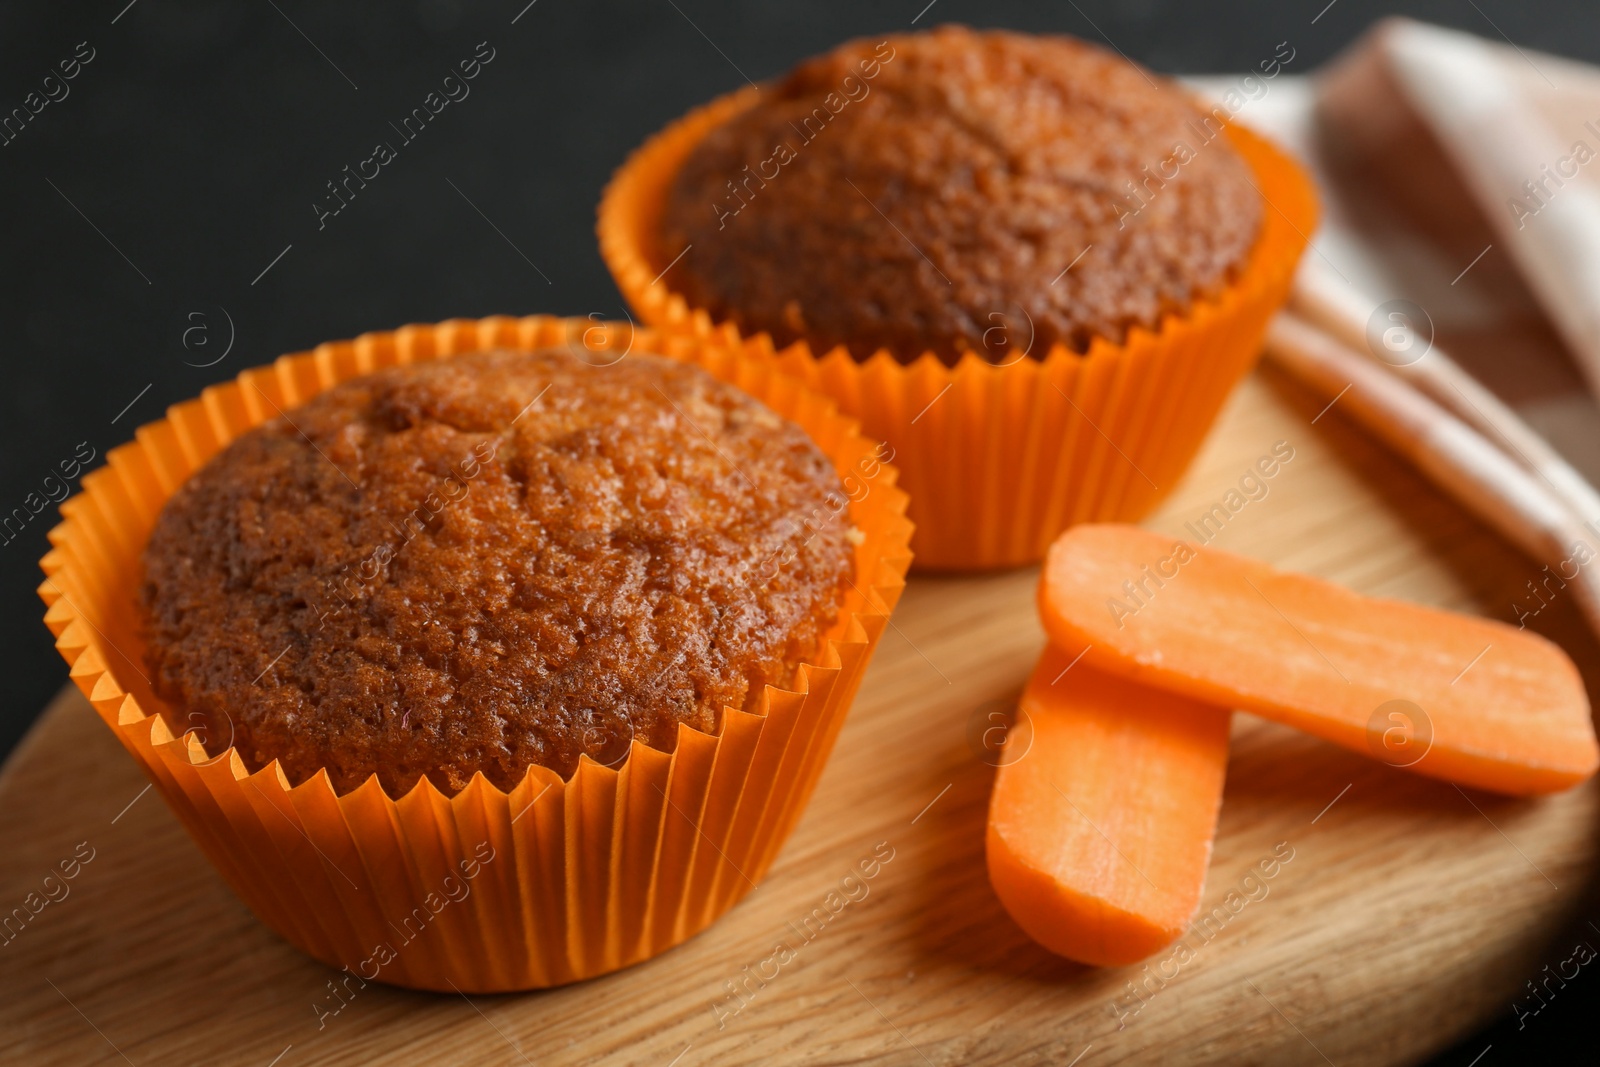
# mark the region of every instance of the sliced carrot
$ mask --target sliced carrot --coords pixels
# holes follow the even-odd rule
[[[1600,759],[1585,690],[1574,664],[1559,647],[1537,635],[1494,621],[1362,596],[1323,580],[1279,571],[1257,561],[1127,526],[1081,524],[1060,537],[1049,553],[1039,591],[1041,615],[1052,640],[1070,656],[1086,650],[1085,663],[1134,681],[1207,702],[1253,712],[1412,771],[1507,794],[1538,794],[1566,789],[1592,776]]]
[[[1228,755],[1230,712],[1101,673],[1050,647],[1034,671],[1021,703],[1019,717],[1007,737],[991,798],[986,838],[987,865],[992,886],[1009,913],[1030,937],[1057,954],[1097,966],[1122,965],[1144,958],[1183,935],[1197,909],[1210,856]]]

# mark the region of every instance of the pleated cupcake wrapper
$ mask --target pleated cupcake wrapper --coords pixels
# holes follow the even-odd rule
[[[1157,330],[1133,329],[1121,345],[1098,338],[1083,355],[1058,346],[1043,356],[996,367],[969,353],[951,368],[929,353],[903,365],[884,350],[857,362],[842,347],[819,355],[803,342],[777,351],[763,333],[760,350],[797,378],[833,397],[870,435],[889,443],[911,502],[917,568],[992,569],[1038,561],[1058,533],[1073,522],[1137,520],[1179,480],[1231,390],[1255,362],[1267,320],[1286,298],[1292,274],[1317,219],[1316,192],[1302,168],[1265,140],[1234,124],[1225,133],[1247,162],[1264,197],[1262,230],[1242,270],[1218,295],[1162,320]],[[661,221],[671,180],[706,133],[756,102],[758,91],[748,87],[695,110],[650,139],[619,169],[602,198],[597,225],[602,254],[635,315],[651,327],[734,341],[739,334],[671,289],[664,272],[680,250],[659,247]]]
[[[829,401],[736,346],[582,320],[537,317],[454,321],[373,334],[281,358],[170,409],[166,419],[141,427],[65,504],[43,564],[46,618],[74,679],[234,891],[264,922],[312,956],[367,979],[442,991],[491,992],[555,985],[605,973],[657,954],[702,930],[758,883],[801,813],[904,583],[911,528],[893,467],[877,464],[877,446]],[[276,762],[252,774],[232,748],[209,756],[193,733],[176,737],[145,677],[133,605],[140,553],[165,499],[206,459],[241,433],[341,381],[391,365],[498,347],[526,349],[560,344],[602,363],[630,350],[652,351],[698,364],[801,425],[843,473],[872,471],[847,518],[864,535],[856,548],[856,577],[839,619],[813,662],[801,666],[792,692],[768,687],[756,713],[728,709],[715,736],[682,726],[670,754],[637,742],[615,769],[584,757],[569,781],[537,766],[508,794],[478,775],[459,795],[445,796],[427,780],[395,800],[372,779],[344,796],[335,792],[325,771],[292,788]]]

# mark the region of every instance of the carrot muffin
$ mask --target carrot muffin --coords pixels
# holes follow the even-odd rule
[[[1082,353],[1096,336],[1121,344],[1131,326],[1156,327],[1163,316],[1219,292],[1243,265],[1261,227],[1261,199],[1243,159],[1185,93],[1121,57],[1077,40],[945,27],[932,32],[849,43],[801,65],[697,145],[671,182],[661,220],[660,247],[668,256],[687,248],[667,278],[689,303],[748,332],[768,331],[780,345],[806,338],[817,353],[842,344],[859,360],[884,347],[905,363],[930,350],[951,365],[967,350],[996,363],[1046,355],[1056,343]]]
[[[399,367],[347,382],[242,435],[195,473],[167,502],[145,550],[140,600],[153,688],[216,755],[231,742],[251,770],[277,759],[293,783],[325,770],[341,793],[374,776],[396,797],[425,777],[446,792],[458,791],[477,773],[510,790],[535,763],[569,775],[583,754],[615,765],[633,740],[671,750],[679,723],[713,732],[722,707],[753,707],[766,684],[788,685],[799,662],[817,651],[852,577],[852,530],[836,470],[799,427],[695,366],[636,353],[605,369],[589,366],[563,348],[532,352],[488,352]]]

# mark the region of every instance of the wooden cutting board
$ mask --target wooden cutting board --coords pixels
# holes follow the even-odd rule
[[[619,1062],[675,1067],[754,1063],[1285,1063],[1357,1065],[1409,1062],[1495,1016],[1508,1016],[1525,981],[1566,958],[1592,896],[1599,811],[1594,783],[1552,799],[1507,800],[1416,777],[1240,714],[1204,907],[1227,917],[1175,976],[1132,997],[1141,969],[1095,971],[1051,956],[1021,934],[989,891],[982,852],[985,809],[993,773],[970,738],[1015,700],[1043,644],[1033,607],[1035,569],[985,577],[914,579],[877,655],[808,811],[763,885],[704,935],[652,962],[574,987],[524,995],[449,997],[370,986],[343,1002],[329,991],[330,971],[277,940],[232,897],[75,689],[58,698],[0,774],[0,909],[21,906],[59,863],[79,858],[75,876],[0,951],[0,1059],[13,1064],[494,1064]],[[1237,392],[1198,462],[1149,525],[1175,534],[1225,496],[1259,457],[1286,440],[1295,456],[1226,526],[1215,544],[1382,594],[1505,618],[1538,569],[1467,516],[1308,395],[1261,372]],[[1572,652],[1597,693],[1600,653],[1560,598],[1533,621]],[[799,950],[769,981],[732,997],[727,983],[762,969],[779,941]],[[829,900],[851,868],[874,852],[887,857],[874,877]],[[1228,896],[1262,859],[1293,855],[1249,895]],[[808,942],[796,930],[819,907],[827,920]]]

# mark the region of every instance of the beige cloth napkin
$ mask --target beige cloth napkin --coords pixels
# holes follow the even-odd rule
[[[1438,343],[1556,446],[1592,483],[1600,479],[1600,245],[1600,70],[1576,62],[1407,20],[1383,21],[1318,75],[1309,93],[1286,93],[1260,118],[1306,150],[1329,198],[1328,220],[1304,269],[1334,274],[1377,304],[1396,297],[1412,300],[1429,313]]]

